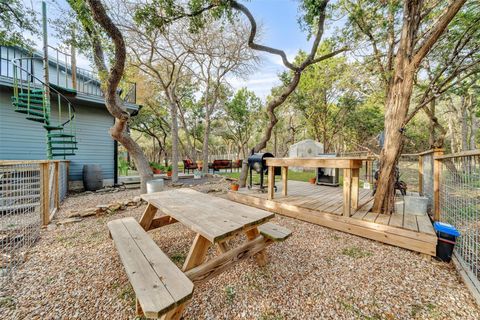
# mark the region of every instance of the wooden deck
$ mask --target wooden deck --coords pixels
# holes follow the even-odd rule
[[[348,217],[343,216],[343,192],[341,187],[319,186],[303,182],[289,181],[288,190],[288,196],[282,196],[280,184],[277,184],[278,189],[273,200],[267,200],[267,194],[245,188],[241,189],[237,192],[229,192],[228,197],[232,200],[287,216],[317,224],[378,241],[434,256],[437,240],[432,224],[427,216],[419,216],[399,214],[387,215],[369,212],[373,203],[373,199],[370,190],[359,189],[359,207],[356,211],[352,210],[352,215]]]

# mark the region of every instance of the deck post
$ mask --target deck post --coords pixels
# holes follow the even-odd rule
[[[419,155],[418,160],[418,191],[420,195],[423,195],[423,155]]]
[[[358,207],[359,201],[359,183],[360,169],[358,168],[356,169],[352,169],[351,172],[352,173],[351,182],[352,186],[351,187],[351,208],[355,209],[355,211]]]
[[[443,155],[444,151],[444,149],[435,149],[433,153],[433,157],[434,161],[433,166],[433,173],[434,177],[433,186],[433,205],[434,213],[433,220],[435,221],[439,221],[440,219],[440,186],[441,164],[441,160],[439,160],[435,159],[435,157]]]
[[[275,171],[275,167],[273,166],[269,166],[268,169],[268,194],[267,196],[268,200],[272,200],[274,197],[274,193],[275,177],[274,173]]]
[[[282,195],[286,197],[288,193],[287,187],[288,183],[288,167],[284,166],[281,167],[282,185]]]
[[[352,202],[351,204],[352,186],[352,169],[346,167],[343,171],[343,215],[346,217],[350,217]]]

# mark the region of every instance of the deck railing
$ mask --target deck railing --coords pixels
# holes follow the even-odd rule
[[[0,285],[10,277],[19,264],[24,260],[26,252],[36,241],[39,237],[41,226],[49,223],[53,217],[61,202],[67,194],[68,161],[57,160],[51,161],[10,161],[0,160]]]

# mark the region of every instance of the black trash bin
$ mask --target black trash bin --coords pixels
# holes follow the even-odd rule
[[[453,251],[456,242],[456,238],[461,235],[460,234],[457,229],[453,226],[449,224],[441,222],[434,222],[434,228],[438,238],[436,249],[436,255],[439,260],[446,262],[450,262]]]

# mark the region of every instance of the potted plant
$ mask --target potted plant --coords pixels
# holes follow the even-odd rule
[[[170,177],[172,176],[172,167],[173,166],[169,165],[166,170],[167,172],[167,176]]]
[[[237,182],[233,182],[231,185],[231,190],[234,191],[238,191],[239,189],[239,184]]]
[[[313,177],[309,179],[309,183],[314,184],[316,183],[316,179],[317,178]]]
[[[200,179],[202,178],[202,174],[201,171],[200,171],[196,169],[194,171],[194,178],[195,180]]]

